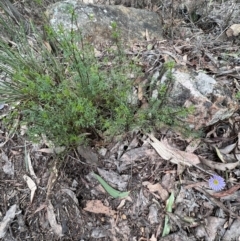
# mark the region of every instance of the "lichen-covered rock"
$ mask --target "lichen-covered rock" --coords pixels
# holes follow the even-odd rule
[[[125,43],[130,43],[145,40],[147,31],[150,38],[162,39],[162,27],[160,19],[157,13],[147,11],[141,9],[129,8],[122,6],[118,6],[86,4],[80,3],[74,0],[69,0],[56,3],[49,6],[46,13],[52,26],[56,29],[61,25],[64,29],[68,30],[72,29],[76,31],[80,31],[83,37],[93,43],[108,42],[112,40],[112,34],[113,30],[112,25],[114,21],[117,25],[117,28],[120,33],[121,38],[123,39]],[[73,9],[77,17],[75,21],[72,21],[72,11]]]
[[[178,70],[173,71],[174,82],[173,87],[171,91],[169,99],[169,103],[175,106],[182,106],[187,107],[194,106],[195,112],[188,116],[185,121],[189,124],[190,127],[197,130],[203,127],[208,126],[214,124],[219,121],[226,119],[232,116],[234,112],[238,109],[238,103],[233,100],[231,92],[227,87],[228,86],[223,86],[216,81],[216,80],[204,73],[198,73],[182,72]],[[163,76],[161,82],[165,82],[166,76]]]

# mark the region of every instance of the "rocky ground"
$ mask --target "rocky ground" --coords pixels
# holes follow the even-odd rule
[[[89,241],[94,240],[129,240],[133,241],[180,240],[239,240],[240,235],[239,226],[240,185],[239,158],[239,110],[237,109],[233,116],[203,129],[201,138],[184,137],[175,130],[165,127],[149,136],[139,131],[125,133],[109,142],[96,142],[89,147],[81,147],[68,153],[63,160],[55,155],[48,142],[43,140],[42,143],[34,144],[26,139],[23,130],[8,130],[2,123],[0,137],[1,142],[0,181],[0,234],[3,240],[30,240],[34,241],[59,240]],[[215,77],[220,83],[225,84],[236,94],[239,89],[239,42],[237,36],[232,35],[228,37],[224,33],[225,29],[219,29],[215,21],[193,24],[176,14],[174,20],[166,15],[165,28],[166,41],[158,42],[154,39],[141,44],[141,48],[147,49],[150,43],[155,46],[155,50],[165,49],[165,57],[170,55],[179,62],[180,68],[191,68],[195,71],[202,70]],[[40,27],[43,8],[27,0],[25,1],[15,1],[14,6],[27,18],[31,18]],[[113,198],[97,180],[93,173],[97,173],[110,185],[121,192],[129,191],[129,195],[123,198]],[[223,177],[227,186],[220,192],[210,189],[208,181],[213,173]],[[8,112],[8,106],[2,105],[0,112],[1,120]],[[165,226],[170,228],[169,234],[162,238]],[[187,63],[184,67],[180,62],[187,58]],[[45,5],[55,2],[44,0]],[[151,64],[146,62],[144,66],[151,68]],[[216,8],[221,8],[220,3],[216,3]],[[157,10],[157,6],[153,7],[149,11]],[[140,48],[139,42],[134,49]],[[221,21],[225,18],[218,16]]]

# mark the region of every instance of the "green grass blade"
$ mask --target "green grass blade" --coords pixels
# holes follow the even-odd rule
[[[164,227],[163,231],[162,236],[163,237],[167,236],[170,232],[170,227],[168,223],[169,219],[168,215],[165,215]]]
[[[166,211],[168,212],[172,212],[172,208],[174,201],[174,194],[173,191],[167,201],[166,207]]]
[[[163,230],[162,237],[163,237],[169,234],[170,232],[169,218],[168,215],[165,215],[164,229]],[[172,212],[172,208],[174,201],[175,197],[174,199],[174,193],[172,192],[166,203],[166,211],[168,212]]]
[[[94,173],[93,174],[96,179],[97,179],[107,192],[110,195],[115,198],[124,198],[128,196],[129,195],[129,191],[125,192],[121,192],[113,188],[108,184],[98,175]]]

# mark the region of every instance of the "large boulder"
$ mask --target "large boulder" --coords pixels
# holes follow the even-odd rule
[[[65,29],[68,30],[72,29],[76,31],[80,31],[83,37],[93,43],[108,42],[112,40],[113,26],[114,21],[117,25],[117,31],[121,32],[121,37],[125,43],[129,43],[141,41],[146,39],[146,32],[151,39],[162,39],[162,26],[159,15],[156,13],[141,9],[129,8],[122,6],[99,5],[79,3],[78,1],[72,0],[68,0],[66,1],[58,2],[49,6],[46,13],[53,28],[57,30],[60,25]],[[72,11],[73,9],[76,15],[76,20],[72,21]]]

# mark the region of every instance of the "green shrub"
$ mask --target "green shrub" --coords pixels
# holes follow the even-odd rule
[[[115,24],[113,24],[113,37],[116,41],[116,48],[110,48],[106,50],[104,58],[95,57],[93,46],[83,41],[80,31],[76,32],[71,31],[67,32],[60,27],[56,32],[49,26],[45,26],[45,40],[32,24],[31,28],[34,38],[28,37],[24,32],[24,28],[17,26],[8,18],[1,20],[1,25],[8,37],[12,39],[9,43],[5,38],[0,38],[0,68],[9,79],[0,83],[1,102],[9,103],[15,107],[6,119],[7,123],[17,116],[21,122],[27,124],[29,136],[35,139],[41,137],[42,133],[56,145],[75,146],[89,138],[112,136],[137,127],[149,130],[163,123],[174,125],[178,119],[173,117],[188,113],[185,109],[176,110],[165,105],[170,84],[173,80],[171,72],[173,67],[171,64],[165,66],[169,72],[167,83],[158,86],[159,95],[157,99],[148,96],[149,108],[140,111],[138,105],[132,99],[134,77],[141,75],[141,69],[123,52]],[[51,51],[46,43],[52,43]]]

